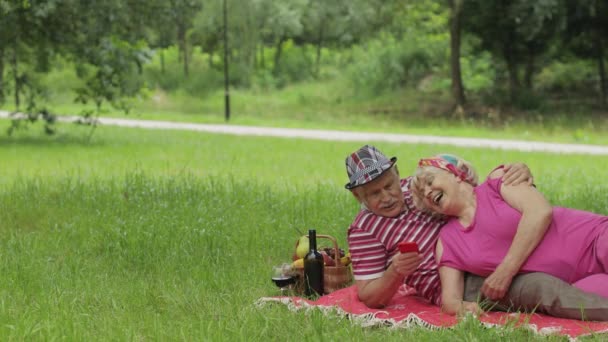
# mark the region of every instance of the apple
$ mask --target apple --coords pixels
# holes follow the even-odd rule
[[[335,260],[330,257],[327,252],[323,251],[318,252],[323,256],[325,266],[335,266]]]
[[[305,257],[309,250],[309,241],[308,236],[302,236],[298,241],[296,247],[296,257],[301,258]]]

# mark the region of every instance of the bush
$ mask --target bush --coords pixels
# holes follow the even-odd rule
[[[277,88],[278,84],[276,79],[272,74],[271,70],[265,69],[260,69],[255,71],[251,81],[251,85],[253,88],[264,89],[273,89]]]
[[[313,60],[311,55],[309,55],[312,50],[305,47],[294,46],[293,41],[289,40],[283,46],[282,56],[278,66],[273,73],[278,87],[283,87],[290,83],[308,80],[312,78],[314,65]]]
[[[590,89],[594,91],[597,86],[597,70],[591,61],[580,60],[568,62],[555,62],[542,69],[536,79],[536,84],[538,89],[551,92],[566,92],[581,91],[588,92]]]
[[[486,105],[493,106],[508,107],[526,111],[539,110],[543,110],[547,103],[544,95],[537,91],[526,89],[522,87],[511,97],[510,90],[506,87],[499,87],[493,86],[478,92],[481,97],[481,102]]]
[[[381,38],[371,41],[365,46],[356,46],[353,50],[353,63],[348,72],[352,81],[358,90],[366,90],[374,94],[378,94],[388,90],[395,90],[405,86],[414,86],[423,78],[432,71],[433,67],[441,62],[445,62],[445,55],[444,50],[438,42],[429,42],[425,43],[416,39],[405,38],[398,42],[392,35],[385,35]]]
[[[315,65],[314,60],[316,52],[311,45],[298,46],[294,45],[293,41],[289,40],[283,44],[281,57],[277,68],[274,64],[274,57],[277,49],[273,47],[264,49],[265,63],[265,67],[251,71],[251,68],[243,69],[243,74],[251,78],[247,83],[241,84],[244,86],[265,89],[271,89],[282,88],[289,84],[309,80],[313,78]],[[322,64],[326,64],[326,60],[322,60]],[[328,54],[325,49],[323,53]]]
[[[481,92],[494,86],[495,71],[490,53],[486,52],[483,52],[477,55],[466,55],[461,56],[461,66],[463,83],[466,90],[474,93]]]
[[[521,89],[515,96],[514,100],[512,105],[517,108],[521,110],[531,111],[532,110],[542,110],[546,103],[543,95],[535,91]]]
[[[179,53],[177,47],[171,47],[164,50],[165,68],[164,73],[161,69],[160,56],[160,52],[157,51],[151,63],[146,64],[144,73],[149,88],[153,89],[158,88],[168,92],[173,92],[178,90],[182,90],[189,94],[199,96],[203,95],[222,87],[223,83],[223,71],[208,67],[207,55],[203,54],[197,49],[191,53],[189,68],[189,77],[184,76],[183,64],[179,58]]]

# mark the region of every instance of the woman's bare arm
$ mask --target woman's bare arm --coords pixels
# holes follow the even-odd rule
[[[513,277],[518,273],[521,267],[543,238],[550,223],[552,218],[552,208],[550,204],[536,188],[523,183],[518,185],[505,185],[501,186],[500,192],[505,202],[520,212],[522,216],[512,243],[505,257],[494,272],[487,278],[482,287],[482,291],[486,297],[495,300],[502,298],[506,293]],[[502,170],[498,169],[491,173],[490,178],[502,177]]]
[[[441,294],[442,302],[441,307],[443,312],[454,315],[469,311],[477,313],[481,311],[477,304],[477,303],[463,301],[464,286],[464,272],[457,269],[445,266],[439,267],[439,272],[441,283]],[[436,260],[439,264],[443,251],[443,247],[440,239],[438,241],[436,247]]]

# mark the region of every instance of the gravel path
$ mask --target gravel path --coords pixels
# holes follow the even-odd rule
[[[575,154],[608,155],[608,146],[600,145],[570,144],[509,140],[451,137],[439,136],[381,133],[372,133],[326,130],[260,127],[256,126],[243,126],[224,124],[205,124],[142,120],[110,118],[100,118],[99,122],[103,125],[109,125],[149,129],[162,129],[185,130],[224,134],[279,137],[339,141],[374,142],[380,141],[417,144],[438,144],[465,147],[479,147],[496,149],[558,153]],[[59,121],[66,122],[72,122],[79,117],[62,116]],[[0,118],[8,118],[10,113],[0,110]]]

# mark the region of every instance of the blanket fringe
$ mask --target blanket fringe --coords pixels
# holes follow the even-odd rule
[[[312,305],[305,301],[301,300],[295,300],[289,297],[262,297],[255,302],[256,306],[261,307],[269,303],[278,303],[286,305],[290,311],[299,311],[303,310],[306,312],[317,309],[321,311],[326,315],[330,314],[334,314],[343,319],[345,318],[354,323],[363,327],[375,327],[404,328],[409,328],[417,326],[423,327],[428,329],[437,330],[441,329],[442,327],[431,324],[421,319],[416,314],[409,314],[408,317],[398,322],[392,319],[382,318],[377,318],[377,314],[388,313],[384,311],[379,311],[374,313],[356,314],[350,313],[336,306],[332,306]]]
[[[287,306],[289,310],[294,312],[303,311],[307,313],[313,310],[319,310],[325,315],[333,314],[337,316],[341,319],[347,319],[354,324],[364,327],[387,327],[393,329],[404,328],[421,327],[432,330],[438,330],[446,328],[441,326],[434,325],[422,319],[415,314],[411,313],[404,319],[398,321],[388,318],[379,318],[375,315],[385,313],[385,311],[379,311],[371,313],[359,314],[350,313],[337,306],[312,305],[302,299],[289,297],[261,297],[254,304],[258,307],[262,307],[270,303],[279,303]],[[554,335],[560,333],[562,328],[558,326],[540,328],[535,324],[524,322],[516,326],[520,328],[526,328],[539,335],[544,336]],[[475,319],[486,328],[501,328],[512,329],[516,325],[512,325],[507,322],[503,324],[484,322],[480,320],[474,315],[467,315],[463,319]],[[608,332],[608,330],[603,330],[581,335],[579,337]],[[520,313],[512,313],[513,322],[519,322]],[[577,342],[578,338],[567,335],[563,335],[571,342]]]

